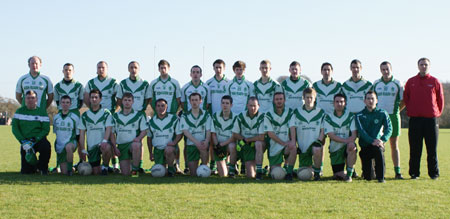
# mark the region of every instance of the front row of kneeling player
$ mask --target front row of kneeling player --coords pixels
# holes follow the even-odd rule
[[[224,96],[221,101],[222,112],[210,115],[199,108],[202,102],[201,94],[193,93],[189,97],[192,109],[180,118],[167,112],[167,102],[163,99],[156,100],[156,113],[148,122],[144,114],[132,111],[133,95],[124,94],[122,103],[123,107],[121,111],[113,115],[107,110],[101,108],[100,103],[102,95],[97,89],[89,93],[91,108],[83,114],[78,125],[80,132],[80,146],[79,151],[81,159],[86,161],[86,154],[95,174],[106,174],[110,159],[113,153],[119,157],[122,174],[136,176],[139,172],[139,164],[143,138],[147,135],[148,148],[150,152],[150,160],[160,165],[167,166],[167,175],[172,177],[175,173],[174,162],[179,151],[178,144],[184,134],[186,143],[186,157],[190,174],[193,176],[197,175],[198,164],[207,165],[209,158],[208,148],[211,140],[214,146],[214,159],[217,164],[219,175],[234,177],[236,173],[236,163],[240,159],[246,170],[246,176],[260,181],[266,170],[262,168],[264,153],[267,149],[270,169],[275,170],[284,163],[282,177],[292,181],[297,154],[299,161],[299,170],[303,170],[299,177],[311,178],[312,172],[315,180],[320,179],[323,157],[323,145],[327,135],[330,139],[329,149],[334,178],[351,182],[357,151],[355,142],[358,128],[363,135],[360,140],[364,179],[371,179],[372,157],[376,162],[376,176],[379,181],[384,181],[384,158],[382,152],[385,140],[389,138],[391,130],[389,118],[385,112],[376,108],[376,93],[368,92],[365,99],[366,109],[358,115],[358,125],[356,125],[354,115],[346,111],[346,97],[342,94],[334,95],[334,113],[328,115],[315,106],[315,90],[307,87],[303,94],[305,103],[301,109],[292,110],[285,107],[285,97],[283,93],[274,93],[274,108],[265,114],[259,112],[259,104],[257,98],[249,97],[246,111],[236,116],[230,111],[234,100],[229,96]],[[57,136],[56,147],[63,173],[71,174],[73,158],[72,154],[76,147],[75,131],[77,126],[57,121],[77,116],[67,110],[62,104],[63,110],[55,117],[54,130]],[[371,120],[364,118],[377,111],[379,116]],[[371,122],[377,125],[376,130],[366,131],[371,126]],[[62,103],[66,101],[70,103],[70,98],[63,98]],[[87,137],[87,150],[84,142]],[[384,132],[379,134],[382,127]],[[271,174],[275,177],[280,174]],[[374,151],[372,147],[379,148]],[[70,121],[76,122],[76,118]]]

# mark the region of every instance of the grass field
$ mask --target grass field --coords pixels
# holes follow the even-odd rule
[[[295,217],[310,218],[325,217],[342,218],[346,217],[393,218],[450,218],[450,149],[447,145],[450,141],[450,130],[444,129],[440,131],[438,152],[441,177],[437,180],[428,179],[426,167],[426,156],[422,156],[421,178],[417,180],[410,180],[407,174],[409,154],[407,139],[407,130],[403,130],[403,134],[400,139],[402,172],[406,179],[401,181],[393,180],[394,174],[389,148],[386,151],[386,184],[381,184],[357,179],[351,183],[337,182],[330,179],[332,174],[327,151],[324,167],[324,180],[317,182],[301,182],[296,180],[290,183],[268,179],[259,182],[239,177],[235,179],[214,177],[206,178],[195,178],[187,176],[178,176],[174,178],[152,178],[149,174],[137,178],[125,177],[118,175],[84,177],[76,175],[69,177],[55,174],[47,176],[33,175],[20,175],[20,160],[19,149],[9,127],[1,126],[0,131],[0,212],[0,218],[126,218],[131,217],[148,218],[152,217],[163,218],[268,218]],[[361,173],[360,161],[358,157],[356,169],[359,174]],[[143,164],[147,168],[153,165],[146,159]],[[52,151],[51,167],[55,164],[55,155]],[[50,142],[55,141],[52,133],[49,137]],[[146,150],[145,158],[149,157]]]

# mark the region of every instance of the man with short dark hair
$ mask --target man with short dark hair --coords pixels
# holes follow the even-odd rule
[[[366,106],[363,110],[356,115],[356,125],[358,129],[359,140],[359,144],[361,148],[360,155],[363,171],[363,176],[367,181],[372,179],[371,172],[372,174],[372,159],[375,159],[375,168],[377,180],[381,183],[385,182],[384,177],[385,170],[384,151],[384,145],[386,141],[388,141],[392,133],[392,127],[389,115],[386,111],[377,107],[378,100],[377,95],[374,91],[370,90],[365,95],[364,101]]]
[[[12,123],[12,132],[21,145],[21,174],[29,174],[36,173],[36,169],[38,169],[42,175],[48,175],[48,165],[51,154],[51,147],[46,137],[48,135],[50,128],[49,118],[46,111],[38,108],[37,105],[38,100],[36,91],[30,90],[25,93],[25,106],[21,107],[15,112]],[[37,161],[35,152],[39,152],[39,158]]]
[[[437,179],[439,176],[439,172],[437,154],[437,146],[439,129],[437,119],[442,113],[444,106],[444,93],[442,85],[437,78],[434,77],[429,74],[430,60],[426,58],[421,58],[418,62],[419,73],[415,76],[409,79],[406,84],[403,99],[406,106],[408,116],[410,117],[408,135],[409,136],[410,150],[409,173],[412,179],[417,179],[420,175],[420,162],[424,138],[425,141],[427,152],[428,173],[431,179]]]

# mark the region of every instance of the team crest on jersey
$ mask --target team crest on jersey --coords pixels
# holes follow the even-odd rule
[[[42,82],[37,83],[40,85],[42,85]]]
[[[238,87],[237,90],[240,91],[241,91],[241,87]]]
[[[33,80],[32,85],[35,85],[37,83],[34,81]]]
[[[391,87],[391,91],[394,91],[395,90],[394,87]]]
[[[67,127],[70,127],[72,125],[69,123],[67,123]]]
[[[163,89],[166,89],[166,85],[163,85]]]
[[[245,86],[244,89],[245,93],[247,90],[247,88]]]
[[[173,90],[172,89],[172,87],[169,87],[169,91]]]
[[[376,118],[374,121],[375,124],[378,124],[379,122],[378,118],[377,120]]]
[[[66,124],[63,122],[61,122],[60,125],[63,126]]]

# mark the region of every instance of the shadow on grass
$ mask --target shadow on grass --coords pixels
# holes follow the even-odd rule
[[[206,178],[193,177],[184,175],[177,175],[171,178],[167,177],[158,178],[152,177],[149,173],[141,175],[137,178],[133,178],[129,176],[123,176],[119,174],[110,174],[107,176],[96,176],[92,175],[88,176],[82,176],[77,174],[73,176],[67,176],[59,174],[53,174],[46,176],[42,176],[37,174],[27,175],[21,174],[18,172],[0,172],[0,184],[15,185],[13,184],[22,185],[27,185],[39,183],[44,184],[78,184],[82,185],[99,184],[173,184],[187,184],[191,183],[200,184],[266,184],[296,184],[300,185],[304,183],[318,183],[322,182],[333,183],[343,183],[332,179],[329,177],[322,177],[320,182],[308,181],[302,181],[295,179],[292,181],[278,180],[274,180],[267,176],[260,181],[256,181],[255,179],[249,179],[242,176],[237,176],[235,179],[224,177],[213,176]]]

